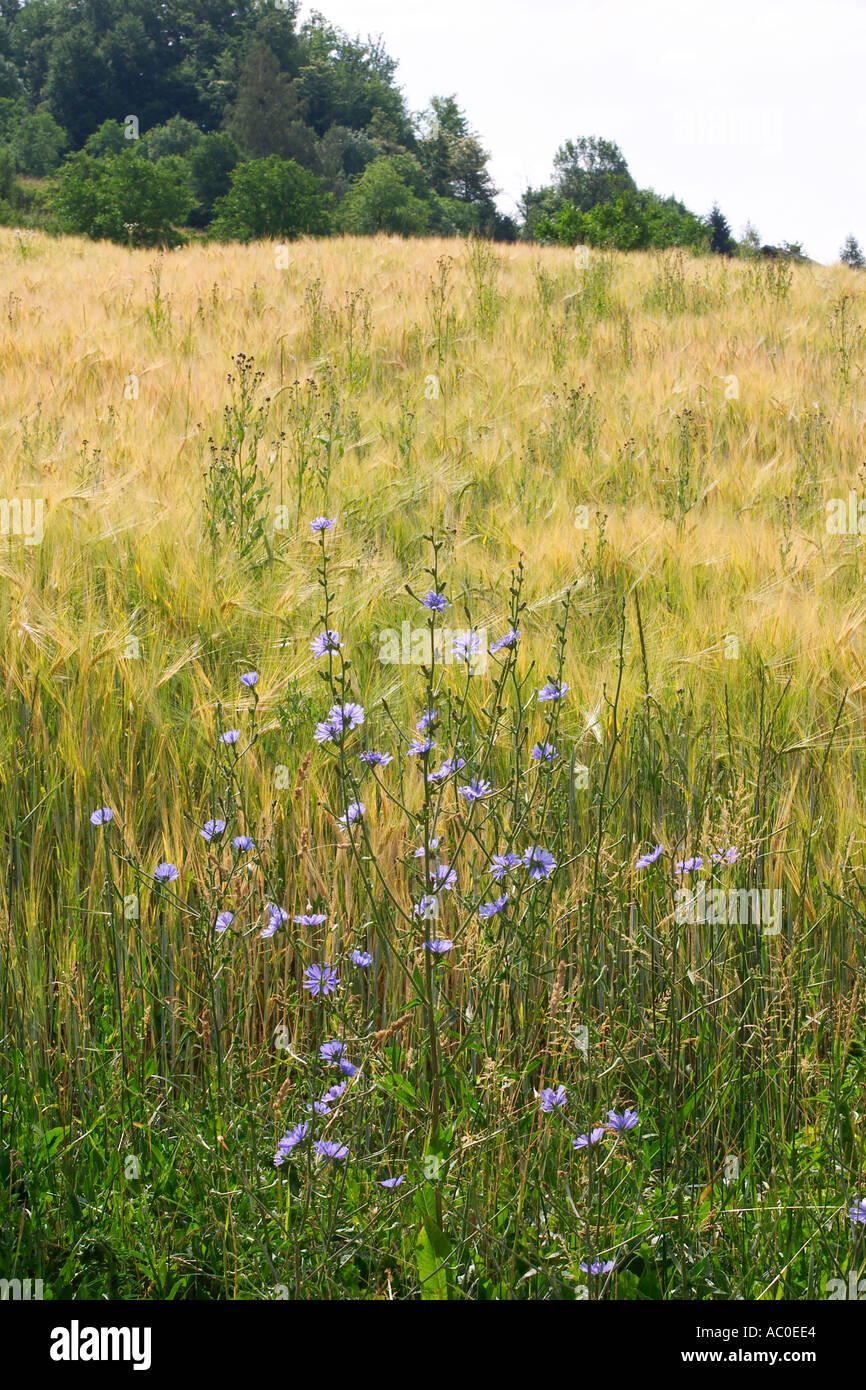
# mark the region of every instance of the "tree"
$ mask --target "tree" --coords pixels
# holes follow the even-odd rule
[[[14,132],[29,113],[26,102],[20,98],[0,98],[0,140],[8,144],[11,140]]]
[[[521,196],[518,203],[522,239],[529,241],[558,239],[551,232],[552,227],[565,205],[563,200],[552,187],[533,188],[529,186]],[[574,209],[574,204],[568,203],[568,207]]]
[[[650,231],[642,199],[627,190],[614,200],[598,202],[582,215],[584,238],[589,245],[624,251],[646,249],[650,244]]]
[[[283,161],[274,155],[264,159],[252,160],[240,164],[232,171],[230,190],[215,203],[212,230],[221,239],[248,240],[279,237],[289,239],[304,235],[325,235],[332,229],[332,199],[318,178],[293,160]]]
[[[61,231],[106,239],[135,246],[176,245],[183,239],[175,228],[186,218],[192,203],[192,195],[174,157],[153,164],[135,151],[96,159],[80,151],[67,159],[61,171],[54,203],[54,213]]]
[[[665,249],[676,246],[686,247],[696,252],[706,251],[709,237],[706,223],[699,217],[687,209],[683,203],[673,197],[663,198],[650,190],[646,190],[639,195],[644,207],[649,235],[649,246],[655,249]]]
[[[110,153],[119,154],[128,149],[130,143],[126,136],[126,128],[119,121],[105,120],[86,140],[83,148],[85,152],[97,158]]]
[[[350,38],[315,13],[301,28],[300,39],[303,56],[295,84],[298,97],[304,108],[304,119],[320,137],[334,123],[356,130],[365,130],[380,111],[402,146],[410,151],[415,145],[414,129],[401,92],[394,82],[396,63],[387,53],[380,39],[369,39],[365,42]]]
[[[6,57],[0,54],[0,100],[14,100],[21,99],[24,94],[23,83],[13,63]]]
[[[554,158],[554,181],[552,185],[535,189],[528,188],[521,199],[520,208],[523,225],[522,234],[525,239],[557,240],[561,236],[571,235],[575,214],[584,215],[600,204],[614,204],[618,198],[632,197],[638,192],[621,150],[614,142],[594,136],[567,141],[558,149]],[[621,230],[629,241],[633,236],[624,226]]]
[[[424,132],[418,144],[418,159],[434,192],[441,198],[469,204],[478,208],[480,215],[472,221],[490,228],[498,216],[495,204],[496,191],[487,168],[489,156],[470,127],[454,96],[432,98],[430,108],[423,118]]]
[[[757,229],[751,222],[747,222],[740,233],[739,254],[744,257],[752,259],[761,255],[761,242],[760,235]]]
[[[170,155],[188,156],[202,139],[202,133],[194,123],[176,114],[168,122],[150,129],[146,134],[144,142],[147,155],[153,162]]]
[[[840,262],[854,269],[866,269],[866,258],[857,240],[853,235],[848,235],[840,251]]]
[[[637,192],[621,149],[614,142],[595,136],[566,141],[559,149],[554,158],[555,190],[561,199],[570,201],[579,211],[586,212],[600,203],[613,201],[624,194]]]
[[[737,246],[728,223],[717,203],[714,203],[710,213],[706,220],[710,235],[709,248],[712,253],[725,256],[730,256],[736,254]]]
[[[17,126],[12,137],[11,146],[17,170],[21,173],[37,177],[44,177],[53,173],[59,166],[63,152],[68,144],[68,136],[47,111],[43,110],[27,116]]]
[[[254,160],[276,155],[283,159],[301,156],[306,164],[314,158],[315,140],[301,118],[302,108],[290,78],[281,71],[277,58],[267,45],[257,40],[251,46],[238,83],[237,97],[225,122],[226,128],[244,153]]]
[[[226,132],[213,132],[203,137],[192,150],[187,159],[192,187],[196,200],[193,221],[196,226],[204,226],[210,221],[216,201],[227,194],[231,185],[232,172],[241,160],[241,153],[234,139]]]
[[[352,186],[340,209],[339,218],[342,229],[352,234],[359,235],[387,232],[405,236],[422,235],[429,227],[432,209],[428,197],[423,173],[416,161],[407,154],[374,159]]]
[[[338,197],[344,196],[353,181],[380,152],[376,143],[367,133],[354,131],[344,126],[332,125],[318,142],[316,152],[316,170],[322,178],[327,188]]]
[[[536,221],[535,234],[538,239],[571,246],[582,244],[625,251],[653,248],[662,249],[679,245],[699,250],[704,248],[708,236],[705,224],[675,198],[662,198],[651,190],[633,192],[626,191],[614,200],[597,204],[586,212],[581,212],[570,202],[563,203],[554,216],[547,212]]]
[[[18,191],[15,178],[15,166],[11,151],[6,147],[0,145],[0,203],[11,207],[17,200]]]

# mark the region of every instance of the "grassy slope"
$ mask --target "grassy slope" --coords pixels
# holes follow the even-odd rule
[[[860,281],[847,271],[685,259],[595,255],[583,271],[567,251],[519,247],[471,256],[460,243],[343,240],[294,244],[282,269],[272,247],[195,246],[167,256],[1,231],[0,495],[45,497],[45,540],[0,550],[4,706],[0,718],[0,819],[10,858],[0,894],[0,999],[10,1070],[2,1097],[4,1274],[42,1276],[58,1294],[261,1297],[280,1284],[293,1294],[434,1295],[573,1297],[587,1253],[618,1260],[606,1296],[812,1296],[852,1258],[844,1206],[862,1194],[863,1030],[863,604],[858,539],[826,534],[823,503],[857,488],[864,430]],[[308,648],[323,608],[309,519],[322,512],[339,519],[328,545],[331,616],[352,660],[348,686],[367,711],[368,746],[396,748],[426,703],[420,667],[379,663],[379,633],[425,617],[403,586],[425,591],[433,526],[454,627],[507,628],[510,574],[524,560],[522,644],[495,747],[494,666],[465,688],[448,668],[437,696],[466,749],[492,738],[481,769],[511,800],[471,823],[451,788],[437,826],[466,864],[443,930],[459,945],[433,975],[410,917],[425,804],[410,760],[362,783],[310,738],[331,702]],[[204,481],[239,351],[254,357],[269,404],[259,460],[273,467],[265,546],[209,545],[202,535]],[[782,889],[785,927],[771,938],[752,927],[696,928],[673,922],[670,861],[635,877],[635,854],[659,841],[675,859],[737,844],[742,857],[719,884]],[[333,1126],[352,1152],[335,1170],[299,1157],[274,1174],[273,1143],[327,1082],[312,1062],[321,1037],[346,1036],[362,1068]],[[558,873],[490,927],[478,921],[472,886],[524,812],[531,842],[555,848]],[[556,668],[556,628],[570,592],[563,674],[571,689],[558,714],[562,780],[525,771],[545,712],[530,697]],[[226,887],[227,857],[207,854],[197,828],[225,806],[262,850]],[[259,670],[254,743],[230,776],[213,752],[218,730],[250,719],[237,676]],[[574,1154],[570,1136],[625,1103],[639,1106],[641,1128],[589,1155]],[[328,911],[329,922],[258,941],[262,900]],[[315,1007],[300,988],[301,970],[322,958],[341,961],[340,1002]],[[357,793],[368,803],[366,861],[348,852],[330,814]],[[176,901],[153,894],[146,880],[163,858],[182,866]],[[566,1114],[540,1115],[534,1089],[560,1081],[570,1090]],[[363,986],[344,953],[363,941],[377,957]],[[237,928],[216,942],[212,915],[228,899],[239,911]],[[87,816],[103,803],[118,820],[98,836]],[[373,1185],[387,1171],[408,1175],[394,1195]],[[409,1011],[393,1039],[371,1039]],[[414,825],[383,789],[403,795]]]

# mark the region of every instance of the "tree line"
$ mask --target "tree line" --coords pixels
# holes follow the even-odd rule
[[[719,208],[701,218],[676,199],[638,188],[617,145],[595,136],[567,141],[555,155],[551,184],[524,192],[516,219],[499,212],[487,153],[455,96],[434,96],[424,112],[411,113],[395,78],[396,63],[379,38],[351,38],[318,13],[300,23],[298,0],[45,0],[0,0],[0,222],[116,240],[133,245],[173,245],[196,233],[231,239],[332,234],[466,235],[631,249],[680,246],[726,254],[761,249],[757,237],[737,243]],[[801,248],[790,243],[774,250],[797,255]]]

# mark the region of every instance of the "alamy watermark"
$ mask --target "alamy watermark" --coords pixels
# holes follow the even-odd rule
[[[380,664],[430,665],[433,659],[440,665],[464,664],[472,676],[487,671],[488,649],[486,628],[466,630],[444,628],[436,629],[431,633],[429,627],[415,627],[407,620],[402,623],[400,629],[390,628],[381,630],[378,635]]]
[[[842,1278],[832,1278],[827,1280],[825,1291],[825,1297],[831,1301],[866,1301],[866,1278],[860,1277],[856,1270],[850,1270],[846,1281]]]
[[[850,489],[846,498],[837,497],[828,499],[825,505],[827,533],[833,535],[866,535],[866,498],[860,499],[856,491]]]
[[[68,1327],[58,1326],[51,1330],[50,1359],[55,1362],[129,1362],[134,1371],[147,1370],[151,1367],[151,1353],[152,1333],[149,1327],[83,1326],[74,1318]]]
[[[44,1287],[42,1279],[0,1279],[0,1301],[42,1301],[44,1297]]]
[[[782,891],[778,889],[725,889],[708,887],[703,879],[693,889],[681,888],[675,891],[675,918],[678,923],[718,925],[749,925],[760,926],[764,936],[774,936],[780,934],[782,923]]]
[[[41,543],[44,535],[44,498],[0,498],[0,535],[20,537],[26,545],[37,545]]]

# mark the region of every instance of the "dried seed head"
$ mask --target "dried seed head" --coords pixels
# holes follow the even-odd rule
[[[292,1086],[292,1078],[288,1076],[279,1089],[274,1101],[274,1108],[275,1112],[279,1112]]]
[[[413,1014],[408,1012],[396,1020],[385,1029],[374,1034],[372,1040],[374,1045],[381,1045],[387,1042],[411,1022]]]
[[[550,1008],[550,1022],[553,1023],[562,1004],[565,992],[566,972],[566,964],[564,960],[559,963],[551,995]]]

